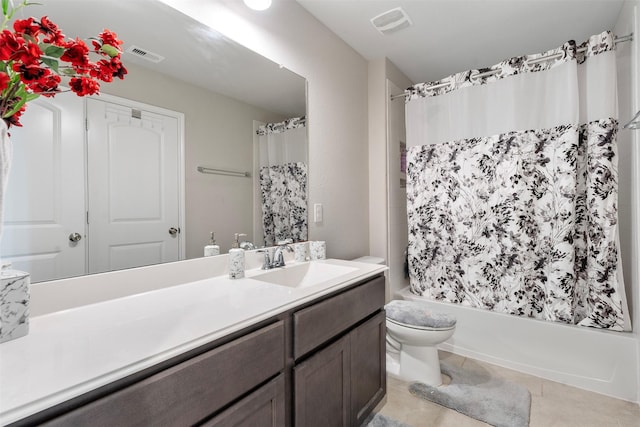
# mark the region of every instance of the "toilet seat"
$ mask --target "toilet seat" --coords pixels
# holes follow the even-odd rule
[[[455,329],[455,323],[453,326],[445,327],[437,327],[439,328],[434,327],[420,326],[412,325],[400,322],[393,319],[389,317],[386,318],[387,321],[399,326],[412,329],[426,331],[446,331],[450,330]]]
[[[394,300],[385,305],[387,321],[388,320],[400,326],[428,331],[450,330],[455,328],[456,324],[456,318],[448,314],[430,310],[426,305],[416,301],[398,300]]]

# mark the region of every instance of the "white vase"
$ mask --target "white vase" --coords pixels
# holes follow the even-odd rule
[[[0,238],[1,240],[3,226],[4,196],[6,192],[12,157],[12,147],[8,132],[7,126],[4,120],[0,120]]]

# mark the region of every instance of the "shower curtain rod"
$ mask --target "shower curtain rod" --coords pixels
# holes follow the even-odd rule
[[[530,64],[534,64],[548,60],[559,58],[564,54],[560,53],[557,53],[555,54],[551,54],[527,61]],[[487,77],[498,73],[502,70],[496,69],[474,75],[470,77],[473,80],[479,78]],[[614,38],[614,44],[616,44],[633,40],[633,32],[627,35]],[[409,90],[406,90],[402,93],[389,96],[392,101],[399,98],[404,98],[412,94]],[[441,83],[429,86],[428,88],[432,90],[437,89],[451,85],[451,82]],[[586,47],[576,49],[579,54],[586,51]]]

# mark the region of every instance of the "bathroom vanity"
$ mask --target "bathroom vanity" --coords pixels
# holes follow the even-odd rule
[[[386,391],[384,298],[385,294],[384,267],[336,260],[292,264],[274,272],[248,271],[245,279],[233,280],[220,276],[32,317],[30,335],[0,346],[0,424],[29,425],[119,425],[294,426],[359,426],[384,398]]]

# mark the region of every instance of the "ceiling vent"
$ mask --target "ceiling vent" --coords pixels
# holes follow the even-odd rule
[[[158,63],[166,58],[162,56],[144,49],[137,46],[132,45],[125,51],[136,56],[152,62]]]
[[[371,19],[371,22],[378,31],[384,35],[387,35],[409,27],[413,24],[406,13],[402,8],[398,7],[399,8],[392,9],[377,16]]]

